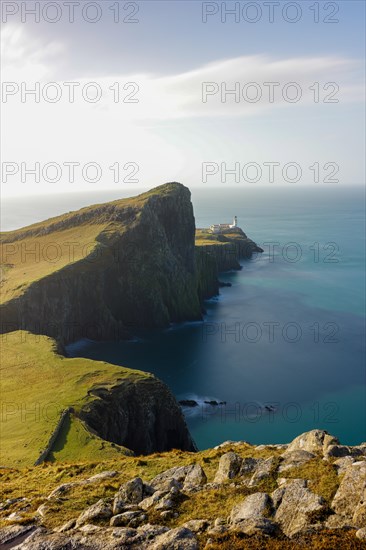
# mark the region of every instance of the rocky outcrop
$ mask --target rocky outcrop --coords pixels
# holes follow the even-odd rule
[[[128,379],[110,389],[103,388],[90,392],[95,398],[81,410],[80,417],[99,437],[130,449],[137,454],[146,454],[174,449],[179,449],[189,451],[195,451],[196,447],[190,435],[181,410],[166,384],[152,376],[136,380]]]
[[[0,542],[19,541],[19,550],[34,550],[70,548],[96,550],[122,548],[163,550],[167,549],[192,550],[203,547],[213,537],[218,537],[216,544],[218,548],[222,539],[229,543],[244,537],[253,537],[259,545],[262,540],[264,549],[269,537],[277,538],[278,543],[317,547],[316,536],[319,532],[323,544],[329,532],[333,538],[326,548],[342,547],[334,542],[338,533],[345,532],[349,543],[344,547],[361,548],[365,537],[366,453],[355,460],[351,455],[358,449],[365,449],[364,445],[350,448],[350,460],[339,459],[333,463],[334,458],[326,456],[328,446],[323,443],[335,439],[324,431],[317,430],[303,434],[288,446],[238,446],[238,452],[223,452],[218,464],[214,482],[208,483],[205,470],[198,462],[175,466],[158,474],[148,482],[138,476],[120,485],[114,496],[103,496],[102,487],[98,496],[97,484],[115,477],[115,471],[104,471],[83,481],[84,485],[93,484],[93,503],[54,530],[47,529],[41,524],[47,517],[46,504],[59,503],[68,498],[67,491],[57,486],[43,505],[46,513],[38,516],[38,522],[28,527],[12,526],[0,530]],[[200,498],[209,505],[221,494],[226,495],[231,503],[225,510],[225,500],[220,496],[225,517],[216,517],[217,507],[211,517],[194,517],[194,505],[185,506],[187,500]],[[324,472],[324,464],[328,465],[328,473],[337,469],[339,478],[333,496],[329,494],[326,498],[319,494],[317,487],[327,488],[327,482],[313,477],[315,471]],[[312,479],[294,477],[308,461],[313,461]],[[182,522],[180,515],[192,510],[193,517]],[[250,448],[254,452],[265,452],[266,457],[250,456]],[[13,512],[9,517],[14,522],[18,521]],[[257,483],[248,483],[255,475]],[[271,452],[276,452],[276,456],[266,456]],[[200,506],[201,511],[205,512],[205,506]],[[287,468],[279,472],[281,465]],[[17,513],[22,522],[21,512]],[[263,483],[268,483],[263,491]]]
[[[219,279],[219,274],[225,271],[241,269],[240,260],[251,258],[254,253],[263,251],[255,242],[248,238],[246,234],[239,228],[234,228],[226,231],[224,234],[212,234],[206,231],[201,230],[197,230],[196,259],[197,283],[198,292],[201,299],[206,299],[218,294],[220,286]]]

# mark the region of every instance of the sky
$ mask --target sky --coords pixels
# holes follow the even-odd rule
[[[98,3],[82,0],[47,2],[2,2],[1,25],[2,76],[1,101],[2,164],[2,197],[137,187],[149,188],[167,181],[180,181],[188,186],[319,185],[351,185],[364,183],[365,114],[364,99],[365,3],[361,1],[319,2],[304,0],[296,2],[203,2],[195,0],[132,1],[104,0]]]

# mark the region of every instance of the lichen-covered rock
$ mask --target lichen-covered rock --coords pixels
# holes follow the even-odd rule
[[[246,476],[254,472],[258,465],[260,459],[256,459],[251,457],[247,457],[242,459],[242,461],[239,473],[239,477]]]
[[[79,485],[79,482],[68,482],[70,483],[65,483],[57,487],[49,494],[47,498],[50,499],[57,498],[64,495],[70,491],[73,487]]]
[[[35,529],[34,528],[34,525],[11,525],[0,529],[0,545],[10,544],[13,540],[23,536]]]
[[[356,531],[356,537],[361,540],[365,540],[366,542],[366,527],[364,527]]]
[[[144,485],[142,480],[138,477],[131,480],[124,484],[120,487],[118,492],[115,496],[113,504],[113,514],[115,515],[120,513],[123,509],[126,504],[138,504],[143,498]]]
[[[299,467],[303,465],[316,456],[314,454],[304,450],[296,450],[287,452],[283,455],[281,463],[278,469],[279,473],[283,472],[292,468]]]
[[[199,464],[195,464],[192,469],[189,470],[184,480],[183,491],[188,491],[193,488],[199,487],[205,485],[207,482],[207,477],[203,469]]]
[[[297,437],[290,443],[285,452],[283,456],[293,451],[303,450],[312,453],[319,453],[324,454],[330,445],[338,445],[339,443],[338,439],[333,436],[329,434],[325,431],[316,429],[302,434]]]
[[[324,454],[325,458],[342,457],[350,456],[353,457],[360,457],[365,455],[365,449],[361,447],[354,446],[336,445],[329,445],[326,450]]]
[[[59,528],[55,529],[55,531],[61,533],[69,531],[75,527],[76,523],[76,518],[74,518],[61,525]]]
[[[169,492],[167,491],[155,491],[154,494],[144,499],[139,503],[139,507],[143,510],[145,510],[145,511],[154,506]]]
[[[181,526],[188,529],[194,533],[201,533],[205,531],[209,525],[209,521],[205,519],[194,519],[186,522]]]
[[[228,452],[221,456],[218,469],[213,482],[220,483],[232,479],[239,474],[240,469],[242,462],[242,458],[234,452]]]
[[[359,462],[355,462],[346,469],[344,476],[332,502],[332,508],[336,514],[343,516],[347,519],[351,520],[353,517],[357,508],[361,505],[366,502],[366,461],[361,461]]]
[[[186,528],[182,527],[178,527],[169,531],[158,536],[150,546],[151,550],[198,550],[199,547],[197,539],[194,533],[190,530]]]
[[[230,529],[232,531],[243,533],[250,536],[259,535],[266,535],[268,536],[275,535],[278,530],[278,526],[274,522],[267,518],[261,517],[255,517],[251,518],[248,518],[232,525]]]
[[[248,486],[251,487],[255,486],[261,481],[266,478],[270,477],[275,464],[275,460],[274,457],[270,457],[266,459],[258,459],[257,465],[251,478],[249,481]]]
[[[94,475],[81,482],[87,484],[91,484],[98,483],[105,480],[113,478],[118,475],[118,472],[114,470],[110,470],[108,471],[104,471],[100,473]]]
[[[326,510],[326,504],[323,498],[313,493],[299,480],[295,480],[288,483],[283,487],[276,491],[281,491],[281,498],[275,500],[279,501],[277,510],[274,517],[275,521],[280,525],[282,530],[287,536],[291,537],[304,530],[318,521],[315,516]]]
[[[361,500],[360,504],[357,506],[353,515],[352,522],[355,527],[357,527],[361,528],[365,526],[366,526],[366,490],[364,494],[365,500]]]
[[[194,471],[197,472],[196,465],[189,465],[185,466],[174,467],[159,474],[154,478],[150,482],[150,486],[155,490],[166,490],[166,483],[171,483],[173,479],[181,485],[177,488],[182,488],[186,478],[188,474]]]
[[[109,519],[112,515],[112,507],[110,503],[102,499],[101,499],[85,510],[78,518],[76,522],[76,527],[80,527],[81,525],[94,521],[92,520]]]
[[[129,526],[136,527],[142,523],[147,520],[147,516],[139,511],[129,511],[113,516],[110,521],[110,525],[114,527],[119,526]]]
[[[347,456],[338,459],[333,462],[335,463],[333,463],[337,470],[338,475],[343,475],[350,465],[356,461],[355,457]]]
[[[231,524],[235,524],[239,523],[243,520],[251,518],[256,518],[265,516],[270,514],[272,507],[271,499],[268,494],[259,492],[248,496],[240,503],[235,506],[232,510],[230,516],[230,520]]]

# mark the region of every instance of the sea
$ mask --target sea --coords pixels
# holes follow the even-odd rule
[[[203,450],[229,440],[250,442],[254,444],[286,443],[301,433],[315,428],[324,429],[338,437],[343,444],[354,445],[366,441],[365,312],[365,195],[362,186],[313,186],[305,187],[191,188],[197,227],[207,227],[213,223],[230,222],[235,214],[238,218],[238,226],[265,251],[241,262],[242,270],[220,273],[220,280],[231,285],[220,289],[220,295],[207,301],[202,322],[189,322],[171,326],[166,329],[139,333],[130,341],[106,342],[80,341],[68,347],[68,355],[100,360],[153,373],[168,385],[178,400],[193,400],[196,406],[182,406],[189,429],[198,447]],[[85,206],[136,194],[138,190],[125,188],[120,190],[3,200],[2,230],[13,229]]]

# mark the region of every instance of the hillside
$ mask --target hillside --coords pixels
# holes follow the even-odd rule
[[[170,322],[201,319],[201,306],[197,291],[194,250],[195,224],[189,190],[179,183],[170,183],[133,198],[89,207],[18,230],[1,234],[1,263],[3,271],[1,316],[3,333],[21,329],[54,337],[60,342],[71,342],[83,337],[99,339],[116,339],[127,336],[136,328],[166,327]]]
[[[41,459],[56,461],[91,459],[98,460],[117,457],[134,452],[141,454],[174,448],[195,450],[179,406],[165,385],[149,373],[124,368],[103,362],[77,358],[66,358],[58,353],[56,342],[47,337],[33,335],[27,332],[20,331],[3,335],[1,358],[1,393],[2,401],[0,466],[31,466]],[[60,429],[53,440],[52,437],[61,420]]]
[[[215,448],[197,453],[174,451],[141,457],[123,456],[102,461],[97,458],[82,462],[56,464],[47,463],[40,467],[1,470],[0,543],[12,545],[23,543],[17,550],[39,550],[72,548],[76,550],[110,550],[120,548],[164,550],[231,550],[246,549],[250,550],[324,549],[358,550],[366,547],[365,510],[364,494],[366,479],[366,444],[350,447],[341,445],[336,438],[321,430],[314,430],[299,436],[288,445],[252,445],[246,442],[227,442]]]
[[[203,230],[196,230],[189,189],[178,183],[168,183],[136,197],[92,206],[14,231],[2,233],[0,237],[1,291],[0,313],[2,321],[1,332],[24,330],[53,337],[63,344],[84,338],[113,340],[128,337],[137,329],[163,327],[173,322],[202,319],[202,300],[218,293],[218,275],[220,271],[240,268],[239,259],[252,256],[253,251],[262,251],[240,229],[221,235],[213,235]]]

